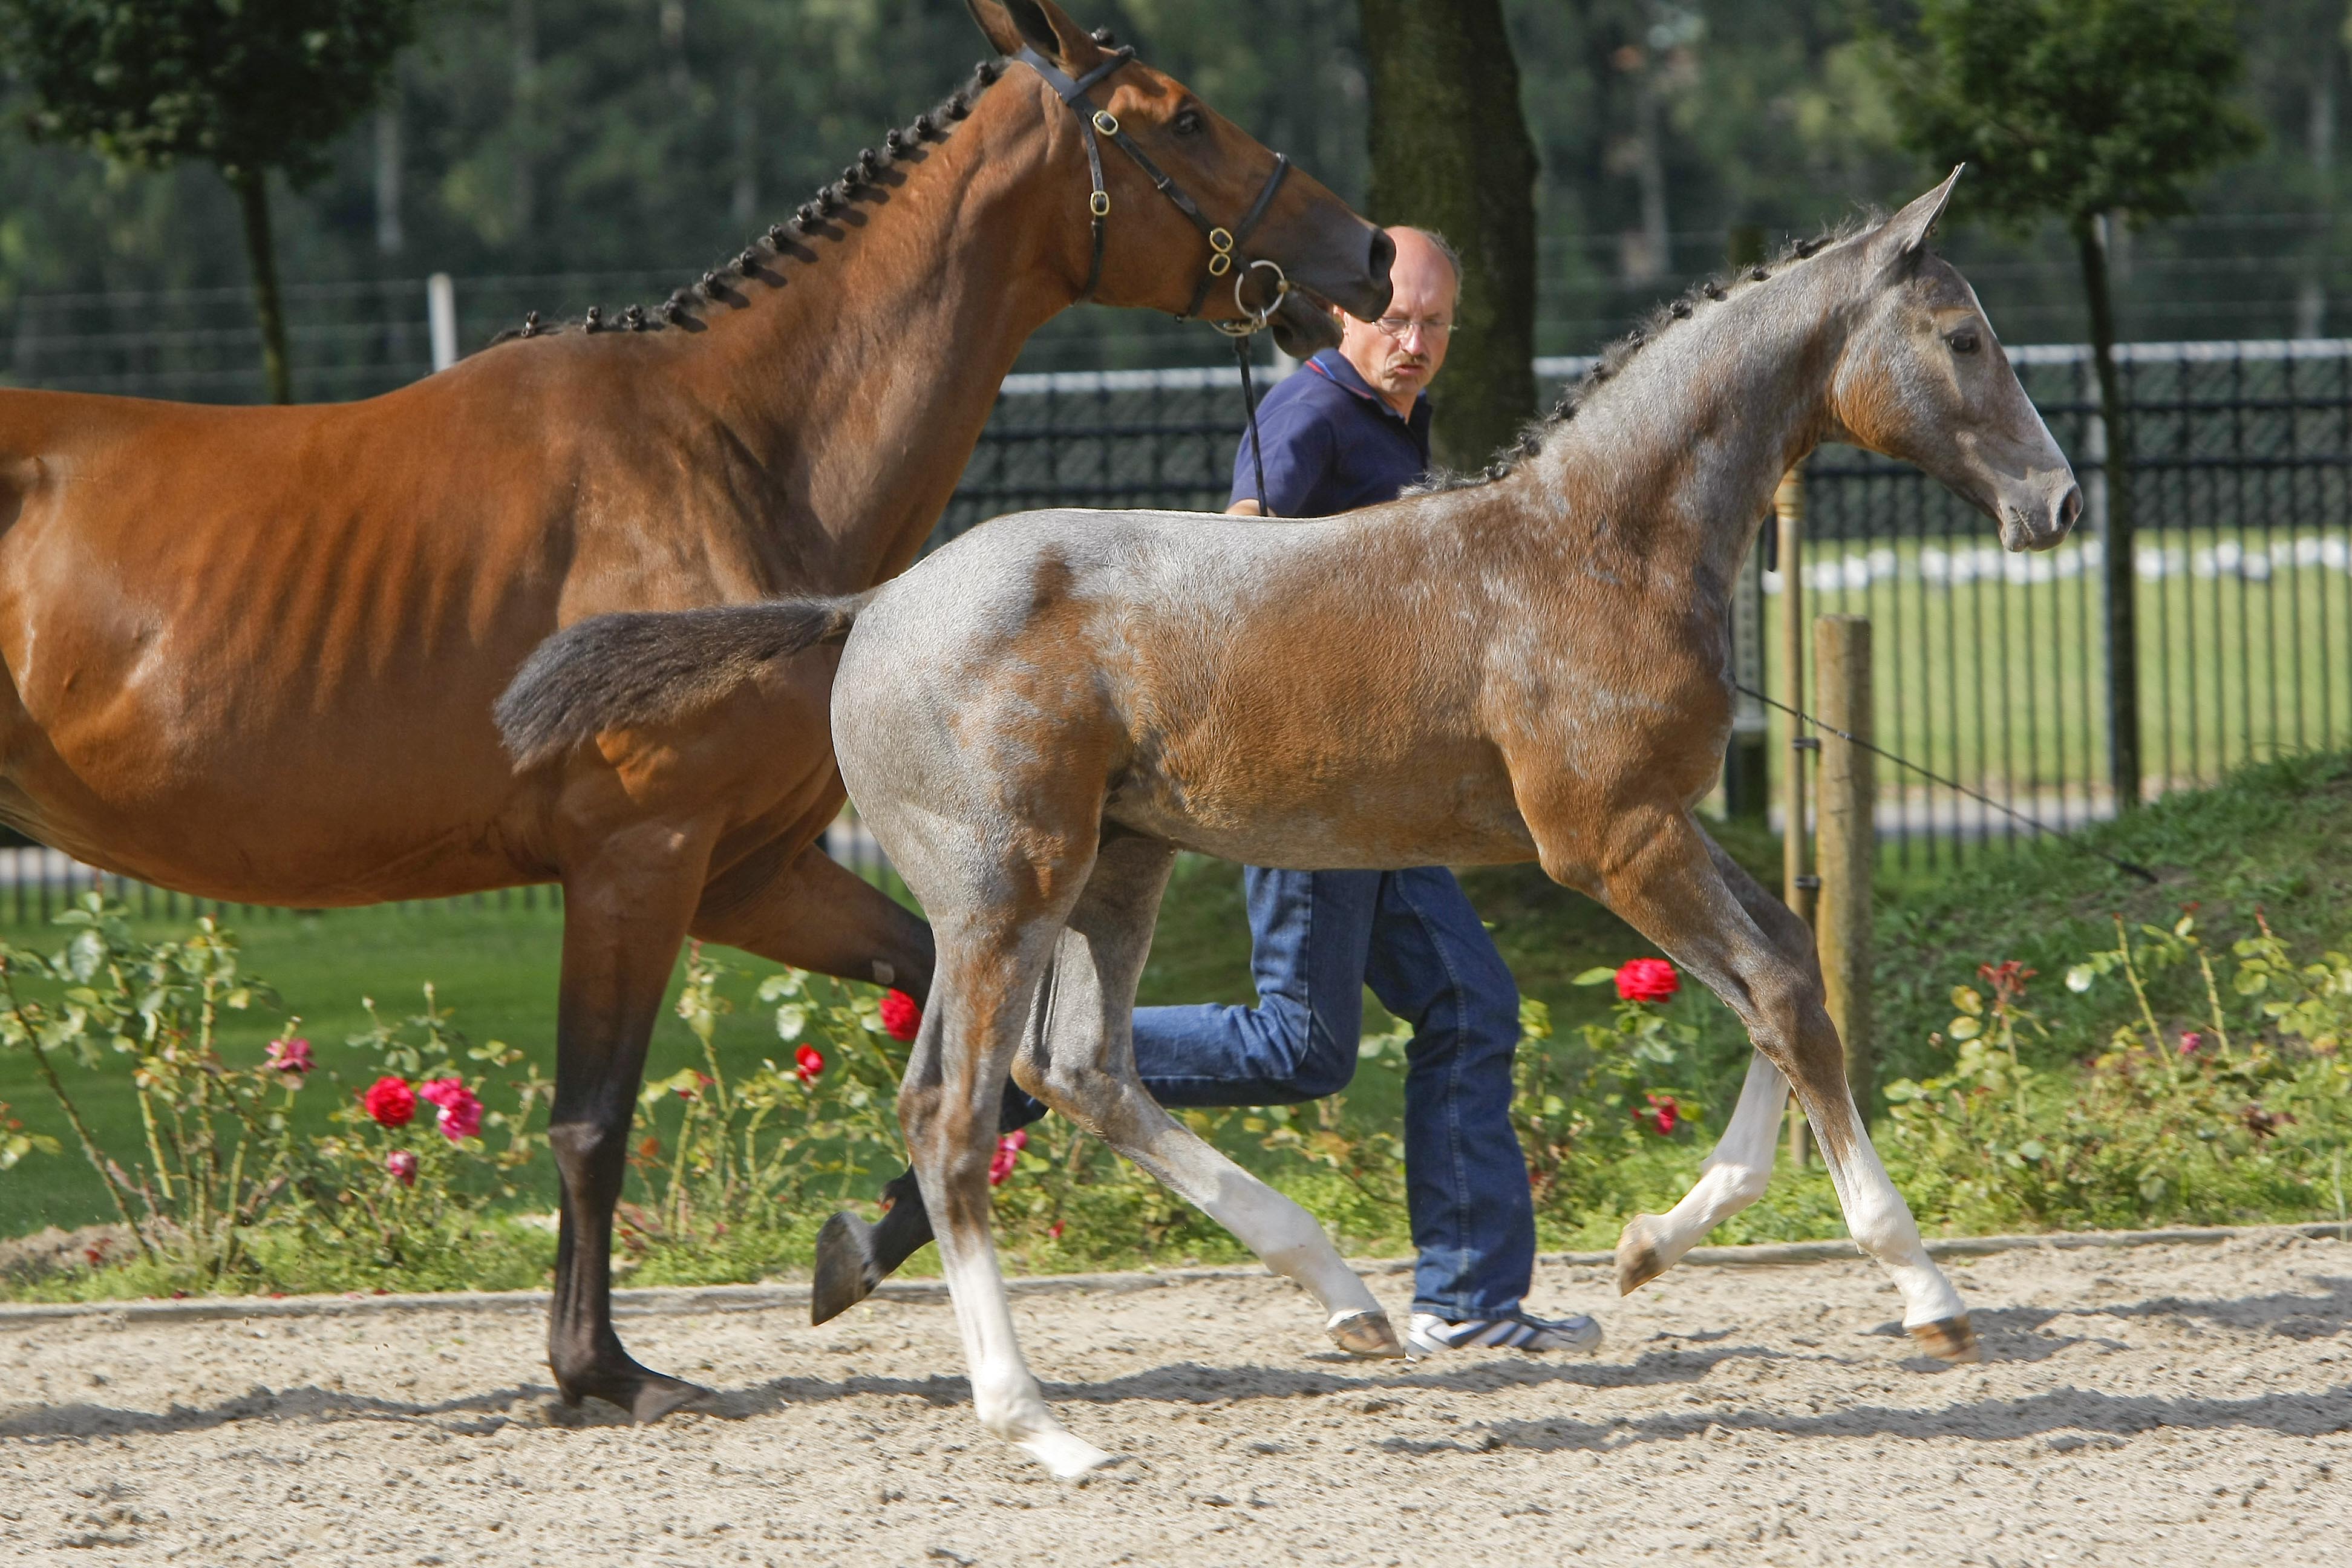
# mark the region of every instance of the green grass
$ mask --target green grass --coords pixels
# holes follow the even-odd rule
[[[2093,1000],[2074,997],[2055,982],[2064,968],[2111,940],[2109,910],[2168,923],[2192,900],[2212,936],[2222,942],[2251,929],[2257,907],[2305,951],[2352,934],[2352,758],[2338,753],[2248,767],[2211,792],[2179,795],[2092,832],[2092,841],[2158,868],[2163,885],[2145,889],[2099,862],[2052,842],[1974,855],[1957,874],[1883,878],[1878,945],[1881,1081],[1937,1070],[1944,1062],[1927,1037],[1949,1021],[1948,989],[1972,978],[1978,963],[2016,958],[2042,971],[2032,995],[2053,1031],[2037,1049],[2049,1066],[2081,1058],[2100,1046]],[[358,999],[370,994],[394,1016],[413,1009],[427,979],[469,1037],[520,1046],[549,1070],[561,918],[550,910],[478,909],[456,903],[291,916],[253,916],[236,923],[248,971],[274,984],[342,1085],[302,1097],[314,1118],[358,1083],[361,1058],[340,1043],[364,1024]],[[1563,1028],[1605,1006],[1601,992],[1570,984],[1579,971],[1654,951],[1611,914],[1528,868],[1474,868],[1463,879],[1526,993],[1548,1002]],[[1174,877],[1140,994],[1144,1004],[1250,1000],[1249,941],[1237,867],[1186,857]],[[1625,1206],[1654,1205],[1678,1196],[1729,1105],[1748,1052],[1729,1013],[1707,999],[1693,999],[1703,1026],[1702,1058],[1685,1077],[1716,1117],[1696,1139],[1644,1146],[1627,1164],[1619,1190]],[[62,1157],[33,1156],[0,1178],[0,1236],[108,1218],[102,1192],[69,1146]],[[1725,1240],[1838,1233],[1834,1206],[1820,1172],[1780,1176],[1769,1199],[1725,1232]],[[125,1077],[112,1067],[99,1075],[67,1075],[101,1139],[125,1150],[136,1144],[136,1114]],[[62,1135],[66,1130],[22,1053],[0,1054],[0,1093],[30,1125]],[[765,1014],[748,1007],[721,1022],[719,1047],[731,1064],[778,1053]],[[1722,828],[1735,855],[1777,885],[1778,841],[1750,826]],[[1395,1075],[1366,1073],[1352,1094],[1352,1110],[1369,1121],[1397,1115]],[[689,1061],[692,1039],[667,1010],[656,1031],[651,1069],[665,1073]],[[284,1017],[277,1011],[234,1018],[225,1049],[256,1055]],[[1615,1211],[1546,1230],[1547,1245],[1605,1243]],[[2158,1003],[2188,1018],[2195,1004],[2176,975]],[[526,1184],[537,1207],[552,1206],[551,1173],[541,1170]],[[19,927],[8,938],[50,944],[54,932]],[[1263,1165],[1253,1142],[1234,1152]],[[1368,1028],[1388,1021],[1368,1002]],[[736,956],[755,976],[772,967]]]
[[[1960,779],[2031,791],[2104,792],[2107,766],[2099,589],[2093,574],[2038,583],[1983,580],[1950,586],[1927,581],[1920,570],[1922,551],[1948,547],[1905,542],[1863,549],[1839,542],[1819,543],[1808,551],[1811,566],[1876,556],[1895,569],[1864,587],[1806,591],[1805,614],[1864,614],[1873,621],[1876,739],[1885,747]],[[2316,563],[2284,563],[2262,582],[2179,570],[2138,587],[2144,771],[2153,782],[2211,784],[2237,764],[2352,738],[2352,577]],[[2236,530],[2165,533],[2145,546],[2179,552],[2183,563],[2242,537]],[[2025,573],[2082,557],[2071,543],[2051,556],[2002,558],[2009,568]],[[1778,649],[1786,596],[1769,596],[1765,608],[1768,662]],[[1879,785],[1890,796],[1920,782],[1882,763]],[[1773,714],[1772,767],[1788,755],[1780,716]]]

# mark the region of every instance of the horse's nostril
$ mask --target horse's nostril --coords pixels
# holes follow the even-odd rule
[[[2071,529],[2079,518],[2084,505],[2082,491],[2079,485],[2070,486],[2058,509],[2058,520],[2062,529]]]
[[[1376,228],[1371,233],[1367,264],[1369,277],[1375,282],[1387,283],[1395,255],[1395,243],[1386,232]]]

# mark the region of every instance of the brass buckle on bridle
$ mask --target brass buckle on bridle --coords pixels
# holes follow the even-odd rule
[[[1234,239],[1230,231],[1221,226],[1211,228],[1207,237],[1213,252],[1206,264],[1209,275],[1213,278],[1223,278],[1232,268]]]

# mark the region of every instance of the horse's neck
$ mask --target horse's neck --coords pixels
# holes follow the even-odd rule
[[[1538,459],[1599,528],[1638,531],[1643,555],[1725,595],[1754,539],[1781,475],[1816,446],[1826,430],[1832,378],[1848,331],[1834,258],[1822,256],[1668,329],[1632,358],[1545,448]]]
[[[856,591],[909,564],[949,500],[1024,340],[1074,300],[1086,242],[1085,175],[1059,169],[1039,87],[1020,71],[986,91],[945,142],[895,167],[904,178],[862,197],[834,220],[848,237],[803,239],[819,259],[782,263],[782,286],[743,283],[748,306],[707,308],[708,337],[680,367],[690,390],[782,498],[782,515],[745,519],[755,529],[783,536],[802,590]]]

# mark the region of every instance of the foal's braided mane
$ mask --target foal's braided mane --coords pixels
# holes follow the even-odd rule
[[[1837,245],[1878,227],[1884,215],[1865,213],[1793,243],[1768,260],[1730,269],[1691,286],[1683,295],[1654,309],[1639,325],[1604,348],[1583,377],[1564,387],[1553,408],[1542,417],[1528,423],[1514,444],[1500,450],[1486,468],[1467,474],[1440,469],[1402,492],[1405,495],[1425,495],[1484,485],[1509,475],[1524,458],[1535,456],[1552,434],[1573,419],[1604,384],[1621,374],[1641,351],[1680,322]]]
[[[794,239],[820,234],[833,215],[849,208],[872,190],[881,171],[925,142],[945,142],[953,125],[968,117],[976,100],[1005,72],[1004,61],[992,58],[977,63],[969,79],[931,110],[918,115],[908,127],[887,129],[880,147],[865,147],[837,178],[824,185],[783,222],[772,226],[739,253],[676,291],[651,310],[632,303],[616,321],[604,318],[601,307],[590,306],[578,322],[543,323],[536,311],[529,312],[522,326],[503,330],[491,340],[492,345],[512,339],[549,336],[572,329],[586,331],[656,331],[670,327],[698,328],[697,314],[718,303],[748,304],[732,285],[755,279],[783,260],[796,259]],[[1098,29],[1095,40],[1107,46],[1114,42],[1108,29]]]

